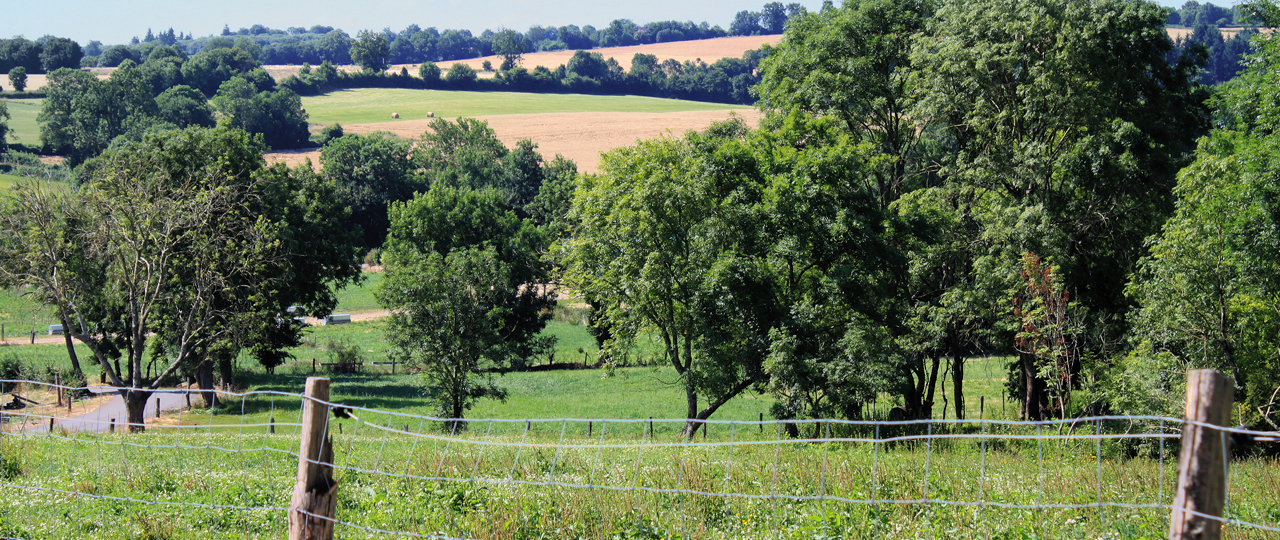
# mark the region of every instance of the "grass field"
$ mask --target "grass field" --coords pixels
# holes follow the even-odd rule
[[[451,119],[464,116],[575,112],[642,112],[653,113],[736,109],[744,106],[718,104],[635,96],[607,96],[572,94],[546,94],[503,92],[476,92],[398,89],[355,89],[338,91],[319,96],[303,98],[303,105],[308,113],[312,124],[327,125],[332,123],[353,124],[392,122],[391,113],[398,113],[402,121],[424,119],[430,111],[437,117]]]
[[[19,143],[34,147],[40,146],[40,137],[39,128],[36,118],[41,109],[42,100],[36,99],[10,100],[2,100],[6,105],[11,119],[7,122],[10,132],[10,143]]]

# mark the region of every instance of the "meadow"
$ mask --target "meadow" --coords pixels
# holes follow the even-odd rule
[[[8,100],[10,99],[0,100],[4,102],[11,117],[7,122],[9,129],[9,144],[22,144],[31,147],[40,147],[40,137],[39,126],[36,119],[42,105],[42,100],[36,99]]]
[[[438,118],[452,119],[463,116],[595,112],[623,112],[658,113],[739,109],[742,105],[730,105],[636,96],[614,96],[567,94],[545,94],[506,92],[480,92],[373,88],[335,91],[324,95],[302,98],[312,124],[327,125],[335,122],[343,124],[394,123],[391,113],[398,113],[401,121],[422,120],[431,112]]]

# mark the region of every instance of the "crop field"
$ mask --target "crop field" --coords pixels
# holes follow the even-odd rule
[[[10,115],[8,123],[10,143],[17,143],[35,147],[40,146],[40,137],[39,126],[36,119],[42,105],[43,100],[35,99],[9,100],[2,100],[5,104]]]

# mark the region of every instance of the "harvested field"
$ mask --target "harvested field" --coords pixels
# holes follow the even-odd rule
[[[660,62],[667,59],[673,59],[680,62],[702,60],[710,64],[722,58],[740,58],[747,50],[758,49],[764,44],[774,45],[783,37],[777,34],[768,36],[743,36],[631,46],[593,49],[589,52],[599,52],[603,57],[616,59],[624,70],[629,70],[634,55],[638,53],[655,55]],[[525,54],[521,65],[531,70],[538,65],[553,69],[562,64],[566,64],[576,51],[566,50]],[[495,55],[468,60],[440,62],[442,68],[458,62],[464,63],[477,70],[481,69],[482,63],[487,60],[497,67],[503,60]],[[398,66],[391,68],[395,71],[400,71]]]
[[[629,70],[632,57],[637,53],[654,54],[660,61],[670,58],[681,62],[700,59],[709,63],[725,57],[740,58],[746,50],[759,49],[762,44],[776,44],[782,36],[744,36],[621,47],[591,49],[606,58],[615,58],[624,69]],[[568,62],[574,50],[524,54],[522,66],[530,70],[539,65],[552,69]],[[488,57],[460,60],[448,60],[437,63],[444,69],[455,63],[464,63],[479,71],[484,61],[488,59],[495,67],[501,64],[501,59],[495,55]],[[297,73],[300,66],[286,65],[270,65],[263,68],[278,81]],[[388,72],[397,72],[406,67],[413,76],[417,76],[418,64],[399,64],[389,67]],[[337,66],[343,71],[354,72],[361,68],[355,66]]]
[[[740,116],[753,126],[758,124],[761,114],[755,108],[730,110],[694,111],[659,113],[631,112],[593,112],[493,115],[474,117],[488,122],[503,143],[511,148],[520,139],[529,138],[538,144],[540,153],[549,160],[559,153],[574,161],[582,172],[596,172],[602,152],[616,147],[634,144],[637,139],[648,139],[668,133],[678,135],[688,130],[701,130],[716,121],[727,119],[732,115]],[[367,133],[386,131],[403,138],[416,138],[426,131],[430,119],[345,125],[345,133]],[[319,151],[298,151],[271,152],[266,159],[271,163],[282,162],[294,167],[309,158],[314,166],[319,166]]]
[[[28,74],[26,90],[31,91],[37,90],[43,88],[47,83],[47,74]],[[97,75],[99,79],[106,79],[117,68],[92,68],[88,70]],[[7,76],[0,74],[0,89],[7,91],[12,91],[13,89],[8,80]]]
[[[1184,28],[1166,27],[1166,31],[1173,40],[1184,38],[1188,36],[1193,32],[1193,28]],[[1245,28],[1233,27],[1223,27],[1219,29],[1224,40],[1229,40],[1235,37],[1240,32]],[[1260,29],[1261,32],[1268,33],[1274,31],[1274,29]]]

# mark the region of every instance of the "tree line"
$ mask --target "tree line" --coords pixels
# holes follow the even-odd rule
[[[196,37],[169,29],[156,35],[149,28],[145,38],[134,37],[130,43],[105,47],[94,41],[84,61],[87,67],[113,67],[123,60],[121,52],[136,51],[135,63],[149,45],[179,46],[192,55],[208,48],[237,44],[254,51],[255,59],[267,65],[319,64],[326,61],[339,65],[351,63],[350,49],[355,39],[348,33],[330,26],[292,27],[281,30],[257,24],[234,31],[225,26],[220,35]],[[739,36],[781,34],[788,19],[804,11],[801,4],[772,2],[763,6],[761,11],[740,11],[727,31],[717,25],[671,20],[639,24],[629,19],[617,19],[598,29],[591,25],[531,26],[526,32],[518,32],[525,52],[589,49]],[[475,58],[495,54],[495,43],[502,31],[485,30],[477,35],[466,29],[439,29],[411,24],[398,32],[386,27],[377,33],[385,37],[389,46],[389,60],[395,64],[414,64]]]
[[[1028,421],[1102,413],[1178,415],[1185,369],[1212,367],[1234,376],[1238,407],[1234,421],[1263,427],[1277,422],[1280,363],[1277,173],[1280,41],[1262,34],[1241,76],[1214,88],[1198,80],[1205,56],[1177,49],[1164,30],[1165,10],[1141,0],[862,0],[795,17],[784,40],[759,65],[760,127],[732,119],[700,132],[654,139],[606,152],[597,174],[581,174],[563,158],[544,163],[531,140],[507,149],[482,122],[438,120],[414,143],[378,135],[337,137],[322,153],[321,171],[260,166],[261,142],[229,126],[144,133],[140,142],[116,142],[87,170],[87,183],[64,203],[41,189],[20,189],[0,243],[7,284],[28,286],[86,338],[104,344],[93,354],[105,371],[123,357],[133,384],[161,384],[143,373],[143,360],[159,362],[162,375],[220,362],[237,347],[261,347],[260,362],[277,362],[292,330],[273,313],[295,302],[320,311],[362,251],[375,247],[387,274],[377,297],[393,314],[386,328],[393,354],[422,368],[426,390],[456,429],[475,400],[504,396],[491,373],[516,368],[552,345],[541,335],[556,286],[584,295],[606,363],[624,366],[638,338],[653,337],[684,391],[688,434],[743,392],[768,393],[775,418],[865,418],[869,400],[888,394],[905,418],[933,418],[939,390],[950,385],[957,417],[965,418],[965,359],[985,353],[1010,356],[1006,387]],[[315,300],[275,292],[276,268],[306,268],[288,240],[324,242],[333,263],[303,280]],[[128,274],[145,255],[173,262],[156,298],[155,319],[137,315],[135,285],[153,278]],[[1251,16],[1280,22],[1280,7],[1264,2],[1249,5]],[[209,231],[200,225],[225,214],[229,226]],[[139,240],[165,236],[140,226],[176,233],[174,243]],[[210,192],[178,192],[174,186],[198,188],[208,177]],[[243,161],[247,175],[218,170]],[[307,185],[316,198],[289,196]]]

